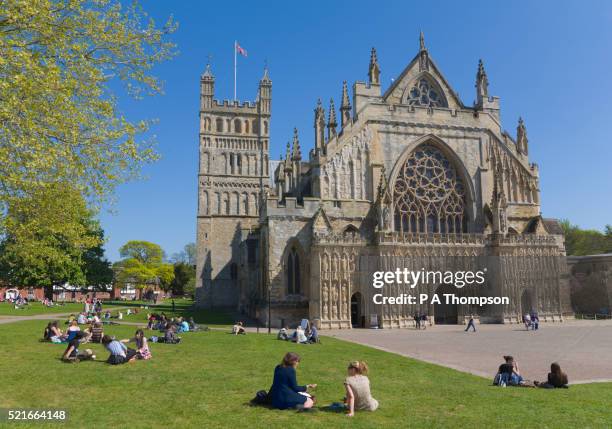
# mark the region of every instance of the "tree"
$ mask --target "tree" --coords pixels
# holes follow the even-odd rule
[[[612,252],[612,226],[606,225],[605,233],[595,230],[585,230],[581,229],[576,225],[571,224],[569,220],[564,220],[560,223],[564,231],[566,251],[568,255],[574,255],[578,256],[583,255],[610,253]]]
[[[132,258],[137,260],[146,265],[161,264],[164,258],[164,253],[161,247],[157,244],[145,241],[129,241],[119,249],[120,257],[129,259]]]
[[[167,39],[177,28],[171,19],[159,29],[135,2],[125,8],[118,0],[1,0],[0,20],[0,206],[0,213],[6,213],[8,205],[46,184],[69,181],[92,202],[99,202],[111,196],[117,184],[138,176],[141,166],[158,159],[150,141],[139,141],[138,136],[149,129],[151,120],[131,121],[124,117],[118,107],[118,97],[125,95],[136,97],[161,93],[161,83],[150,72],[155,65],[174,56],[176,47]]]
[[[92,286],[99,290],[104,290],[106,286],[112,283],[114,275],[110,262],[104,256],[103,241],[104,243],[104,232],[97,221],[92,226],[91,233],[99,238],[99,244],[89,248],[84,251],[82,256],[83,264],[83,271],[86,279],[85,282],[87,286]]]
[[[174,264],[181,262],[190,265],[196,265],[197,255],[197,249],[195,243],[189,243],[184,246],[184,249],[180,252],[172,254],[171,260]]]
[[[172,264],[163,263],[164,253],[159,245],[146,241],[129,241],[119,249],[120,255],[124,259],[115,263],[113,266],[116,281],[121,284],[132,283],[140,290],[152,285],[158,285],[165,291],[169,290],[174,279],[174,269]]]
[[[50,288],[55,285],[69,283],[73,285],[86,285],[88,275],[93,275],[93,271],[86,272],[87,258],[93,258],[103,241],[103,234],[97,221],[93,218],[94,212],[88,208],[85,200],[74,186],[63,183],[43,184],[9,206],[4,218],[0,248],[0,276],[8,283],[17,286],[33,286]],[[93,253],[88,256],[83,256],[89,252]]]
[[[196,274],[194,265],[187,264],[183,262],[178,262],[174,264],[174,280],[172,283],[172,291],[174,295],[181,295],[190,294],[189,289],[192,282],[195,286],[195,276]]]

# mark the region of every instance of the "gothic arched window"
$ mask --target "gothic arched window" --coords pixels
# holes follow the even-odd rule
[[[415,82],[408,92],[407,103],[410,105],[429,107],[446,107],[446,104],[443,95],[432,85],[428,79],[422,77]]]
[[[433,146],[426,144],[418,147],[408,158],[401,169],[393,187],[394,215],[395,230],[402,232],[437,233],[461,233],[467,231],[467,219],[465,211],[465,187],[455,168],[450,161],[440,150]]]
[[[294,246],[290,251],[287,257],[286,265],[287,287],[287,294],[290,295],[295,294],[299,294],[301,289],[300,284],[300,269],[299,256]]]

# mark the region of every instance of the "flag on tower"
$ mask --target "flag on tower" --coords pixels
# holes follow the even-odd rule
[[[238,43],[239,42],[236,42],[235,47],[236,51],[245,57],[247,57],[247,53],[246,49],[242,48]]]

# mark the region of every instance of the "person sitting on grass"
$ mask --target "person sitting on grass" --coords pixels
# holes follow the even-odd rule
[[[164,341],[165,343],[174,344],[178,344],[181,340],[181,338],[176,335],[176,326],[172,324],[167,326],[167,328],[164,335]]]
[[[58,343],[65,342],[67,337],[61,330],[58,326],[58,321],[54,321],[49,323],[44,335],[48,335],[49,340],[54,343]],[[48,328],[49,333],[46,332]]]
[[[90,333],[91,334],[90,341],[94,343],[100,343],[104,335],[103,330],[103,326],[101,322],[96,322],[98,323],[93,323],[91,324]]]
[[[558,363],[555,362],[551,364],[551,372],[548,374],[546,382],[533,382],[537,387],[550,389],[553,388],[568,388],[568,378],[566,374],[562,371]]]
[[[289,341],[290,339],[288,332],[288,327],[282,327],[279,331],[277,335],[277,338],[278,340]]]
[[[84,313],[79,313],[79,315],[77,317],[77,322],[80,326],[81,325],[87,324],[87,319]]]
[[[188,321],[189,327],[191,331],[196,331],[200,330],[200,328],[195,322],[193,318],[194,317],[190,317]]]
[[[319,340],[318,331],[315,325],[313,324],[311,324],[310,334],[308,337],[308,342],[311,343],[319,343]]]
[[[111,314],[110,310],[106,310],[106,311],[104,315],[104,319],[106,320],[110,320],[111,318]]]
[[[284,357],[281,363],[275,367],[273,382],[269,394],[273,408],[280,409],[288,409],[292,408],[305,409],[309,409],[313,407],[315,403],[315,398],[306,393],[307,390],[316,388],[316,384],[309,384],[305,386],[301,386],[297,384],[296,375],[296,369],[300,361],[300,355],[289,351]]]
[[[517,360],[516,362],[512,356],[504,356],[504,363],[499,366],[498,372],[494,379],[494,384],[502,387],[511,386],[527,386],[527,384],[521,375],[519,370]]]
[[[348,376],[344,382],[346,393],[346,400],[348,411],[348,416],[353,416],[355,410],[360,410],[375,411],[379,405],[377,400],[372,397],[370,389],[370,383],[367,376],[368,370],[367,364],[363,361],[354,361],[349,363],[348,370]]]
[[[245,335],[246,333],[246,331],[241,321],[237,321],[239,322],[236,322],[232,329],[232,334],[237,335],[241,334]]]
[[[189,323],[182,318],[179,318],[178,327],[179,327],[178,330],[179,333],[185,332],[189,332],[190,329],[189,324]]]
[[[293,337],[293,341],[297,343],[303,344],[307,344],[308,340],[305,334],[304,329],[300,326],[298,326]]]
[[[66,332],[67,336],[66,341],[69,342],[76,336],[76,333],[80,331],[77,320],[72,320],[72,321]]]
[[[107,360],[108,364],[114,365],[123,364],[135,360],[137,352],[135,350],[128,348],[123,343],[112,338],[108,335],[104,335],[102,339],[102,343],[106,349],[110,352],[109,358]]]
[[[136,330],[134,338],[122,340],[122,343],[127,343],[132,342],[136,344],[136,358],[142,360],[149,360],[152,356],[148,344],[147,338],[146,338],[142,329]]]

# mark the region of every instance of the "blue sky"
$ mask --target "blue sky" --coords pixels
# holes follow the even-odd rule
[[[162,159],[143,170],[148,179],[119,186],[112,212],[104,211],[99,215],[108,238],[107,257],[117,261],[119,246],[131,239],[158,242],[170,256],[194,240],[197,186],[199,76],[211,54],[218,99],[233,97],[233,42],[236,38],[248,52],[248,58],[239,58],[238,99],[254,100],[265,61],[269,64],[273,88],[271,132],[271,157],[277,159],[296,126],[299,130],[304,154],[313,144],[313,111],[318,96],[327,104],[332,96],[338,106],[342,81],[366,80],[370,48],[377,47],[383,91],[417,53],[419,30],[423,30],[430,54],[466,105],[471,105],[475,95],[474,82],[478,59],[483,58],[489,79],[489,94],[500,96],[504,128],[514,135],[519,114],[525,119],[530,143],[530,160],[540,165],[542,206],[544,217],[567,218],[584,228],[602,229],[606,223],[612,223],[612,141],[607,130],[612,118],[612,1],[567,2],[551,1],[464,2],[448,1],[410,2],[333,1],[321,2],[212,2],[188,1],[142,1],[143,6],[160,25],[171,13],[180,26],[173,39],[178,44],[179,56],[157,67],[155,72],[165,83],[165,95],[121,105],[126,115],[132,119],[157,118],[159,122],[153,127]]]

